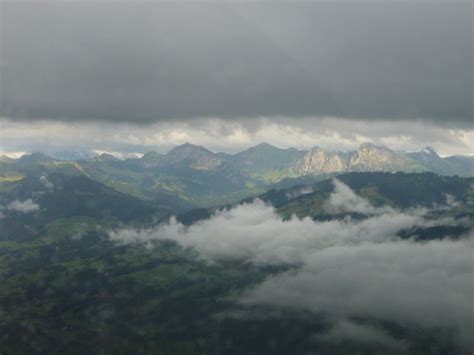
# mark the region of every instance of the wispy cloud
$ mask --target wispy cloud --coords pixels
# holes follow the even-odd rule
[[[20,213],[28,213],[36,211],[40,209],[40,206],[31,199],[28,199],[24,201],[16,200],[11,202],[5,207],[9,210],[14,211]]]
[[[52,190],[53,190],[55,186],[54,185],[52,182],[50,182],[46,176],[41,176],[40,179],[40,181],[47,189]]]

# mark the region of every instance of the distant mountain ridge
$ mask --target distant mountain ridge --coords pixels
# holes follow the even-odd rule
[[[173,166],[183,164],[195,170],[211,170],[220,166],[225,161],[216,154],[203,147],[195,145],[189,143],[185,143],[172,149],[160,159],[157,165],[158,167]]]
[[[166,154],[151,151],[145,154],[141,158],[135,157],[120,159],[111,154],[105,153],[93,158],[74,161],[59,160],[42,153],[35,153],[16,159],[0,158],[0,181],[16,181],[32,174],[48,174],[57,172],[71,175],[83,175],[119,191],[147,200],[165,199],[184,206],[208,206],[225,203],[257,194],[276,186],[291,186],[300,182],[304,179],[317,180],[340,174],[354,172],[430,172],[442,175],[474,177],[474,157],[464,156],[440,157],[433,148],[427,147],[418,152],[399,152],[369,143],[362,144],[356,151],[328,151],[316,146],[309,151],[299,150],[293,148],[283,149],[264,143],[235,154],[215,153],[203,147],[187,143],[172,149]]]
[[[71,159],[74,153],[68,152],[67,159],[61,159],[62,153],[57,153],[52,157],[40,152],[34,152],[23,156],[17,159],[2,157],[0,163],[4,163],[17,161],[24,164],[50,161],[74,161],[81,162],[93,160],[103,162],[124,161],[132,165],[138,165],[146,169],[174,166],[186,166],[192,169],[205,171],[215,169],[225,163],[229,163],[242,171],[255,175],[271,171],[285,170],[290,175],[298,176],[359,171],[376,172],[381,171],[394,172],[398,171],[407,172],[415,172],[428,171],[444,175],[474,176],[474,156],[451,156],[443,158],[431,147],[426,147],[418,152],[398,152],[383,146],[377,146],[371,143],[363,143],[357,150],[349,151],[334,151],[326,150],[317,146],[308,151],[291,148],[279,148],[267,143],[262,143],[235,154],[223,153],[215,153],[201,146],[186,143],[175,147],[165,154],[151,151],[138,158],[131,157],[124,159],[120,159],[112,154],[106,153],[93,157],[83,152],[78,153],[76,159]]]
[[[286,149],[278,148],[267,143],[262,143],[260,144],[238,153],[232,155],[230,154],[225,155],[224,158],[235,164],[240,168],[250,173],[254,172],[273,171],[283,169],[291,169],[296,162],[304,157],[307,152],[302,150],[298,150],[294,148],[290,148]]]
[[[334,151],[326,150],[317,146],[308,151],[291,148],[279,148],[266,143],[262,143],[235,154],[221,153],[215,153],[201,146],[186,143],[175,147],[165,154],[152,151],[145,154],[140,158],[132,158],[120,159],[111,154],[107,153],[92,157],[83,152],[77,155],[78,159],[59,159],[40,152],[34,152],[15,159],[3,157],[0,163],[11,163],[17,161],[23,164],[43,162],[62,161],[74,161],[81,162],[93,160],[101,162],[125,162],[131,166],[138,166],[145,169],[185,166],[191,169],[204,171],[215,170],[223,164],[228,163],[248,174],[258,177],[263,174],[279,171],[285,172],[282,177],[325,174],[357,171],[376,172],[381,171],[394,172],[398,171],[407,172],[416,172],[427,171],[445,175],[474,176],[474,156],[460,156],[440,157],[432,147],[426,147],[418,152],[398,152],[383,146],[377,146],[371,143],[363,143],[357,150],[349,151]],[[68,151],[68,158],[74,154]]]
[[[267,143],[261,143],[255,146],[234,154],[224,153],[215,153],[201,146],[186,143],[175,147],[165,154],[152,151],[145,154],[140,158],[134,157],[120,159],[112,154],[106,153],[93,157],[83,152],[76,154],[77,159],[70,159],[75,155],[71,152],[67,152],[67,159],[60,159],[65,154],[57,153],[52,157],[39,152],[25,155],[18,159],[0,159],[0,163],[17,160],[23,163],[30,163],[44,161],[76,161],[80,162],[94,160],[105,162],[120,161],[146,169],[185,166],[191,169],[204,171],[215,170],[223,164],[228,163],[241,171],[256,177],[281,171],[281,178],[357,171],[376,172],[381,171],[394,172],[398,171],[407,172],[416,172],[427,171],[445,175],[474,176],[474,156],[451,156],[443,158],[431,147],[426,147],[418,152],[403,152],[395,151],[383,146],[377,146],[371,143],[363,143],[357,150],[349,151],[330,151],[316,146],[308,151],[291,148],[279,148]],[[278,175],[274,180],[279,180]]]

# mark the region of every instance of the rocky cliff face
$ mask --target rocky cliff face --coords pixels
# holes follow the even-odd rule
[[[402,153],[398,153],[384,147],[381,147],[366,143],[361,145],[358,150],[346,153],[342,152],[327,152],[318,147],[314,147],[311,151],[295,164],[294,169],[296,173],[301,175],[314,174],[325,174],[341,172],[359,171],[372,172],[386,171],[390,172],[395,171],[403,171],[410,172],[423,170],[422,166]]]
[[[327,152],[318,147],[314,147],[300,160],[296,162],[294,169],[296,173],[300,175],[315,174],[332,173],[336,172],[347,171],[350,157],[347,153]]]
[[[363,143],[351,158],[349,166],[350,171],[378,172],[385,171],[389,172],[400,171],[411,172],[424,170],[416,162],[406,156],[402,153],[398,153],[384,147],[380,147],[369,143],[364,144]]]

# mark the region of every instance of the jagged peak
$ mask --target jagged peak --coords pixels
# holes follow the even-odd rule
[[[218,155],[201,146],[194,145],[187,142],[187,143],[175,147],[160,159],[159,164],[161,166],[172,165],[185,162],[195,169],[200,170],[208,170],[218,166],[224,161]]]

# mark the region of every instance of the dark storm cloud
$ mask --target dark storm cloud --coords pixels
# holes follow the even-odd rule
[[[141,122],[211,116],[234,118],[262,116],[331,116],[382,119],[422,118],[459,127],[469,127],[472,116],[472,3],[377,1],[281,3],[210,2],[22,2],[2,1],[1,38],[1,115],[12,118],[36,119],[47,118],[66,120],[96,119]]]

